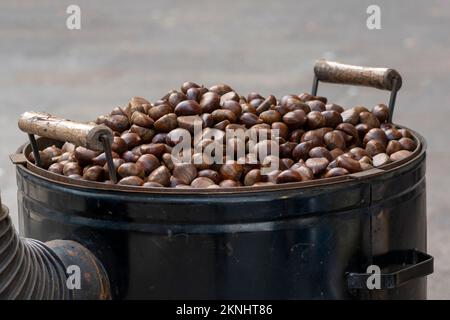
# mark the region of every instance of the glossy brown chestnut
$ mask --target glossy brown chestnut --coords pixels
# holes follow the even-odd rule
[[[118,182],[119,185],[132,186],[141,186],[145,183],[144,182],[140,177],[134,176],[129,176],[122,179]]]
[[[149,182],[155,182],[160,184],[164,186],[164,187],[168,187],[170,183],[170,176],[171,176],[170,172],[167,167],[163,166],[160,166],[152,172],[149,176],[147,180]]]
[[[207,188],[212,185],[215,185],[214,181],[206,177],[197,177],[199,178],[195,178],[191,183],[190,186],[194,188]]]
[[[155,121],[168,114],[173,112],[173,108],[169,106],[170,105],[164,103],[160,105],[152,107],[148,112],[148,115]]]
[[[409,157],[412,155],[412,152],[407,150],[400,150],[390,155],[390,160],[393,161],[399,161]]]
[[[300,173],[296,170],[292,170],[290,169],[288,170],[283,171],[277,176],[276,181],[277,185],[278,184],[294,182],[298,182],[302,181],[302,177]]]
[[[373,157],[373,161],[372,162],[374,167],[379,167],[386,164],[390,162],[390,157],[388,154],[384,153],[379,153]]]
[[[337,167],[329,170],[325,173],[324,178],[328,178],[341,176],[349,174],[349,171],[344,168],[338,167]]]
[[[394,153],[398,151],[402,150],[402,146],[399,141],[395,140],[390,140],[388,144],[386,150],[386,152],[389,156]]]
[[[401,144],[402,149],[410,151],[414,151],[416,149],[417,145],[415,141],[413,139],[409,138],[402,138],[397,141]]]
[[[327,167],[329,163],[329,160],[326,158],[322,157],[320,158],[310,158],[306,160],[305,165],[312,170],[313,174],[316,175],[317,175],[324,171]]]
[[[211,113],[215,110],[220,108],[220,97],[221,96],[216,93],[212,92],[208,92],[204,94],[203,95],[199,103],[202,113]]]
[[[136,165],[140,166],[144,171],[146,176],[147,175],[148,175],[160,166],[160,162],[156,156],[152,154],[142,154],[144,155],[140,156],[136,162]]]
[[[336,158],[336,162],[337,166],[345,169],[351,173],[360,172],[362,169],[360,164],[357,160],[353,159],[352,158],[347,156],[342,155]]]
[[[152,154],[158,158],[159,158],[166,152],[166,148],[164,144],[160,143],[150,143],[152,144],[147,144],[141,145],[140,150],[142,154]]]
[[[196,178],[197,174],[197,170],[193,164],[187,163],[176,163],[178,164],[174,164],[173,173],[172,172],[173,177],[174,177],[179,180],[184,184],[189,185]]]

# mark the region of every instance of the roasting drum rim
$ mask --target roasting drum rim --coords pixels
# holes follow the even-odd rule
[[[426,152],[426,142],[423,136],[417,132],[406,127],[394,124],[398,128],[406,129],[410,131],[418,145],[410,157],[369,170],[353,174],[338,177],[317,179],[317,180],[279,184],[271,186],[244,186],[229,188],[221,188],[209,189],[205,188],[191,189],[181,189],[165,187],[159,187],[145,188],[137,186],[127,186],[107,184],[106,183],[72,179],[67,177],[50,172],[31,163],[25,155],[32,151],[29,143],[26,143],[19,148],[16,153],[23,160],[17,162],[17,168],[26,172],[36,177],[65,187],[74,188],[85,190],[109,191],[123,193],[152,194],[189,195],[205,195],[213,197],[216,195],[248,193],[274,192],[286,190],[303,190],[308,188],[321,187],[325,187],[330,185],[343,184],[360,180],[374,178],[401,169],[419,158]],[[62,142],[46,138],[38,138],[38,143],[46,146],[50,146],[54,144],[59,144]]]

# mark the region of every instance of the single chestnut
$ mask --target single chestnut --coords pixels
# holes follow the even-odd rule
[[[152,144],[147,144],[141,145],[140,150],[142,154],[152,154],[158,158],[159,158],[166,152],[166,148],[164,144],[160,143],[150,143]]]
[[[390,155],[390,160],[393,161],[399,161],[404,159],[407,158],[412,155],[412,152],[407,150],[400,150]]]
[[[379,105],[374,106],[372,110],[373,115],[377,117],[380,123],[382,123],[388,120],[389,114],[389,109],[386,105],[382,104],[377,104]]]
[[[238,118],[242,113],[242,109],[241,105],[237,102],[233,100],[226,100],[222,105],[222,109],[232,111]]]
[[[374,167],[379,167],[386,164],[390,162],[390,157],[388,154],[384,153],[380,153],[374,156],[373,155],[373,160],[372,162]]]
[[[63,170],[63,174],[66,176],[75,175],[81,175],[83,170],[82,169],[78,162],[70,162],[66,164],[65,163]]]
[[[216,171],[209,169],[205,169],[198,172],[198,177],[203,177],[211,179],[214,183],[219,184],[221,180],[220,174]]]
[[[197,175],[197,171],[196,167],[192,164],[188,163],[175,163],[174,166],[172,176],[181,181],[184,184],[189,185],[195,179]]]
[[[298,171],[289,169],[284,171],[283,171],[278,175],[276,179],[276,183],[279,184],[294,182],[298,182],[302,181],[302,177]]]
[[[136,163],[134,163],[128,162],[121,165],[118,169],[118,173],[122,178],[130,176],[137,176],[141,178],[145,178],[145,172],[144,168],[140,165]]]
[[[376,155],[376,154],[383,153],[386,151],[385,145],[378,140],[369,140],[366,145],[365,150],[367,154],[368,155],[372,157]]]
[[[227,120],[231,123],[235,123],[237,118],[236,114],[233,111],[225,109],[217,109],[211,113],[211,115],[214,120],[216,124],[225,120]]]
[[[390,140],[386,148],[386,152],[389,156],[394,153],[398,151],[402,150],[402,146],[399,141],[395,140]]]
[[[375,140],[379,141],[386,149],[388,139],[387,138],[384,130],[383,130],[379,128],[372,128],[374,129],[370,129],[364,137],[363,142],[364,146],[371,140]]]
[[[296,146],[295,147],[292,152],[292,156],[295,162],[301,159],[305,160],[308,158],[310,150],[314,147],[314,144],[310,141],[306,141],[301,143]]]
[[[349,123],[355,126],[356,125],[358,124],[359,120],[359,113],[355,108],[351,108],[346,110],[341,113],[341,116],[343,120],[343,123]]]
[[[315,129],[323,127],[326,125],[326,120],[322,113],[318,111],[312,111],[307,114],[307,125],[309,129]]]
[[[349,174],[349,172],[347,169],[339,167],[335,167],[337,168],[332,168],[325,173],[324,178],[328,178],[341,176]]]
[[[414,151],[416,149],[417,145],[415,141],[413,139],[409,138],[402,138],[397,141],[401,144],[402,149],[410,151]]]
[[[63,174],[64,164],[60,163],[55,163],[51,165],[50,165],[48,169],[48,171],[53,173],[62,175]]]
[[[345,109],[341,106],[333,103],[329,103],[327,104],[326,105],[326,110],[331,111],[335,111],[339,113],[342,113],[344,110]]]
[[[137,111],[133,113],[131,117],[131,123],[137,125],[141,127],[147,128],[151,128],[153,126],[154,122],[154,120],[149,116],[148,115]]]
[[[214,181],[206,177],[197,177],[199,178],[195,178],[191,183],[190,186],[194,188],[207,188],[212,185],[215,185]]]
[[[219,172],[223,180],[229,179],[234,180],[239,180],[244,170],[243,166],[235,161],[231,160],[220,166]]]
[[[127,146],[128,149],[132,149],[138,146],[142,143],[142,140],[138,134],[132,132],[122,133],[121,137],[125,142]]]
[[[248,128],[249,128],[257,124],[259,124],[263,122],[256,114],[250,113],[246,112],[248,113],[243,113],[240,117],[240,122],[246,126]]]
[[[317,175],[324,171],[327,167],[329,163],[329,161],[327,158],[323,157],[319,158],[310,158],[306,160],[305,165],[312,170],[313,174],[316,175]]]
[[[322,101],[318,100],[309,100],[305,102],[305,103],[310,107],[311,111],[316,111],[321,112],[326,111],[326,107],[324,103]]]
[[[332,110],[328,110],[321,112],[321,113],[325,119],[325,126],[328,127],[334,128],[338,125],[343,122],[342,116],[341,116],[339,112]]]
[[[231,91],[233,91],[233,89],[229,86],[225,84],[218,84],[209,88],[209,91],[212,92],[213,92],[221,96]]]
[[[291,111],[285,114],[282,118],[283,122],[291,129],[294,129],[304,125],[306,123],[307,119],[307,118],[304,111],[299,109],[297,110]]]
[[[379,128],[380,126],[380,122],[378,118],[372,113],[370,112],[364,111],[359,114],[359,119],[362,124],[366,124],[369,128],[369,129],[374,128]]]
[[[152,154],[144,154],[138,158],[136,162],[136,165],[140,166],[144,171],[146,176],[147,175],[148,175],[160,166],[160,162],[156,156]]]
[[[174,113],[178,116],[183,116],[198,115],[202,113],[202,109],[201,107],[196,101],[192,100],[184,100],[186,101],[182,101],[177,104],[174,110]]]
[[[130,123],[129,122],[128,117],[121,115],[114,115],[106,118],[104,124],[113,130],[113,131],[122,132],[126,130],[130,127]]]
[[[83,178],[84,180],[93,181],[102,181],[104,177],[104,171],[103,166],[95,165],[93,166],[88,168],[83,174]]]
[[[200,85],[196,84],[195,82],[187,81],[182,84],[180,90],[185,94],[187,93],[189,89],[194,88],[200,88]]]
[[[395,128],[391,128],[386,130],[385,129],[385,133],[388,140],[398,140],[402,138],[403,137],[400,131]]]
[[[332,161],[333,159],[328,149],[324,147],[318,146],[320,147],[315,147],[310,150],[309,152],[309,156],[312,158],[325,158],[329,161]]]
[[[201,110],[202,113],[211,113],[215,110],[220,108],[220,97],[221,96],[216,93],[212,92],[208,92],[204,94],[203,94],[199,103]]]
[[[160,188],[164,187],[164,186],[156,182],[145,182],[142,186],[145,188]]]
[[[346,143],[343,136],[340,131],[337,130],[336,130],[325,133],[323,140],[325,144],[329,150],[332,150],[337,148],[342,150],[346,148]]]
[[[277,111],[273,110],[269,110],[262,112],[259,116],[262,121],[268,124],[272,124],[273,123],[278,122],[281,120],[281,116]]]
[[[102,153],[96,157],[92,160],[92,162],[94,165],[103,166],[107,163],[106,153]],[[117,152],[112,151],[112,158],[120,158],[119,154],[115,153]]]
[[[133,163],[137,161],[139,157],[139,156],[134,153],[131,151],[127,151],[122,154],[122,159],[126,162],[133,162]]]
[[[351,173],[360,172],[362,169],[360,163],[356,160],[348,156],[341,155],[336,158],[336,162],[337,166],[345,169]]]
[[[74,155],[76,159],[81,166],[85,166],[93,163],[93,159],[98,156],[101,152],[90,150],[88,149],[80,146],[75,149]]]
[[[167,100],[169,104],[171,107],[176,109],[176,106],[180,104],[182,102],[187,100],[187,98],[185,94],[184,93],[175,91],[176,92],[171,93],[168,98]]]
[[[351,149],[350,150],[349,152],[355,157],[353,157],[354,159],[359,160],[364,157],[368,155],[365,149],[364,149],[360,147],[355,147]]]
[[[164,187],[168,187],[170,183],[170,176],[171,176],[170,172],[167,167],[163,166],[160,166],[152,172],[149,176],[147,180],[149,182],[155,182],[160,184],[164,186]]]
[[[160,104],[162,105],[155,106],[148,110],[148,115],[155,121],[156,121],[165,115],[166,115],[173,112],[173,108],[171,107],[167,104]]]

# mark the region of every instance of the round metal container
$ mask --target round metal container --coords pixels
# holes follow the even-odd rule
[[[426,299],[426,278],[416,269],[417,259],[411,262],[416,274],[397,275],[381,290],[356,289],[367,267],[377,261],[377,257],[413,250],[426,251],[425,141],[421,136],[414,132],[419,145],[412,157],[385,167],[343,177],[257,188],[248,187],[207,190],[144,189],[135,187],[120,187],[97,183],[80,182],[52,174],[35,166],[16,154],[20,228],[23,235],[45,241],[56,239],[75,240],[90,249],[103,264],[109,275],[113,298],[120,299],[365,299]],[[47,139],[40,139],[41,147],[56,143]],[[401,269],[408,262],[399,262],[397,267]],[[31,147],[25,146],[25,152],[29,152]]]

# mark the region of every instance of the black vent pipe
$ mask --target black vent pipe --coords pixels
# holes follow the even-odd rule
[[[8,207],[2,205],[0,196],[0,299],[60,300],[79,299],[110,299],[110,289],[107,275],[102,265],[90,251],[77,242],[66,240],[57,240],[44,243],[33,239],[21,238],[15,230],[9,215]],[[68,276],[67,271],[70,266],[76,266],[80,269],[80,287],[68,286]]]

